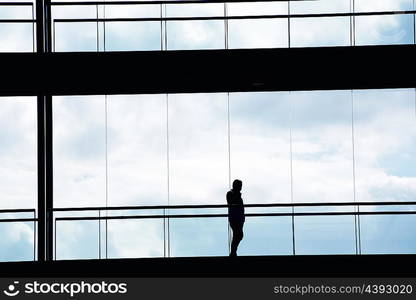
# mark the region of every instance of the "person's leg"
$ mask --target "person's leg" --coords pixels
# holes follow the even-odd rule
[[[232,236],[231,249],[230,256],[236,256],[237,245],[236,244],[236,227],[234,222],[230,222],[230,226],[232,230]]]
[[[243,227],[244,223],[239,223],[241,222],[236,223],[232,222],[230,225],[232,229],[233,233],[233,237],[232,239],[230,256],[236,256],[237,254],[237,249],[239,244],[243,237]]]
[[[244,234],[243,233],[243,227],[244,223],[240,222],[242,223],[238,223],[236,230],[237,228],[236,240],[237,238],[236,244],[236,248],[238,248],[238,246],[243,238]],[[236,250],[237,252],[237,249]]]

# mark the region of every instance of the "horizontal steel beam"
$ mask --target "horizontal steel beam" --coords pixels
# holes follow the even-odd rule
[[[360,206],[407,206],[416,205],[416,201],[410,201],[396,202],[391,201],[387,202],[321,202],[299,203],[270,203],[250,204],[246,204],[243,206],[252,208],[273,207],[318,207],[351,206],[355,207]],[[212,205],[167,205],[145,206],[135,206],[97,207],[74,207],[54,208],[53,210],[54,212],[77,211],[89,211],[106,210],[110,211],[115,210],[143,210],[172,209],[185,209],[228,208],[228,204],[214,204]]]
[[[36,19],[0,19],[0,23],[16,23],[18,24],[23,23],[21,24],[26,23],[36,23]]]
[[[35,4],[32,2],[0,2],[0,6],[32,6]]]
[[[0,213],[29,213],[27,212],[35,213],[35,209],[0,209]]]
[[[416,66],[415,57],[416,45],[396,45],[394,46],[375,46],[263,49],[211,50],[170,51],[60,53],[37,54],[29,53],[0,53],[0,64],[2,68],[2,75],[0,87],[0,96],[20,96],[44,93],[57,95],[145,94],[272,91],[317,90],[407,88],[416,87],[416,76],[409,76]]]
[[[196,218],[223,218],[228,217],[228,214],[179,214],[177,215],[147,215],[125,216],[111,216],[89,217],[59,217],[54,219],[57,221],[75,221],[98,220],[116,220],[139,219],[173,219]],[[278,217],[285,217],[326,216],[349,216],[372,215],[415,215],[416,211],[375,211],[373,212],[323,212],[321,213],[317,212],[295,213],[249,213],[245,214],[245,217],[269,217],[273,216]]]
[[[38,221],[38,218],[19,218],[11,219],[13,218],[9,218],[7,219],[0,219],[0,223],[4,223],[17,222],[34,222]]]
[[[370,12],[340,13],[310,14],[279,14],[257,15],[232,15],[222,16],[178,17],[164,17],[162,18],[158,17],[136,18],[132,17],[128,18],[62,18],[54,19],[53,22],[58,23],[81,23],[88,22],[86,23],[95,22],[150,22],[173,21],[194,21],[198,20],[202,21],[217,20],[234,20],[257,19],[286,19],[323,18],[349,17],[372,16],[404,15],[411,15],[416,13],[416,10],[408,10],[404,11],[392,11]]]
[[[211,0],[207,1],[199,0],[156,0],[154,1],[93,1],[70,1],[60,2],[56,1],[51,3],[52,6],[69,6],[84,5],[88,6],[105,5],[149,5],[172,4],[176,5],[179,4],[206,4],[215,3],[219,4],[224,3],[239,3],[272,2],[307,2],[318,1],[316,0]]]

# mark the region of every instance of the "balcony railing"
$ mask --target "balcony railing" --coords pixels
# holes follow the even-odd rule
[[[153,255],[159,257],[186,256],[179,253],[171,253],[172,245],[187,244],[186,240],[176,239],[172,233],[174,220],[190,220],[185,227],[178,226],[177,233],[183,228],[196,227],[196,233],[214,229],[219,235],[213,234],[209,239],[228,234],[228,239],[219,238],[215,243],[226,256],[232,236],[228,226],[226,205],[172,205],[168,206],[135,206],[54,208],[55,222],[55,259],[69,259],[60,255],[61,249],[58,240],[63,243],[72,237],[63,235],[60,231],[65,222],[87,222],[86,227],[81,226],[79,230],[89,231],[96,221],[95,231],[97,242],[95,249],[97,251],[96,256],[87,258],[114,258],[109,252],[109,226],[108,221],[119,221],[136,220],[146,222],[146,220],[156,220],[151,224],[164,229],[158,231],[160,236],[148,236],[148,241],[142,239],[143,243],[151,242],[154,238],[160,239],[160,249],[156,249],[159,254]],[[286,249],[291,248],[289,255],[297,255],[297,238],[296,229],[297,225],[302,218],[313,217],[333,217],[333,228],[342,232],[335,221],[345,216],[350,216],[349,225],[353,236],[350,240],[355,244],[350,247],[355,249],[355,254],[370,254],[363,251],[362,240],[362,230],[366,228],[361,219],[366,216],[393,216],[416,215],[414,208],[416,202],[337,202],[333,203],[280,203],[246,204],[246,224],[254,224],[256,218],[284,219],[288,226],[280,227],[276,223],[274,228],[267,227],[257,228],[257,232],[248,233],[242,243],[250,243],[250,240],[258,241],[255,235],[268,230],[274,232],[291,231],[283,233],[290,245],[283,245]],[[135,236],[146,234],[146,229],[141,228],[142,222],[128,227],[137,229]],[[191,256],[197,256],[202,250],[195,247],[186,251]],[[124,233],[117,233],[123,235],[133,244],[134,236],[128,236],[132,233]],[[205,251],[203,256],[215,256],[220,252],[211,253]],[[198,227],[197,220],[207,220],[202,227]],[[196,238],[195,233],[185,237],[189,241]],[[78,254],[86,244],[78,243]],[[264,247],[273,242],[265,240]],[[252,253],[249,255],[261,255],[262,253]],[[123,246],[130,247],[127,241]],[[321,228],[323,235],[326,228]],[[134,251],[141,252],[139,247]],[[118,226],[114,222],[110,226]],[[327,252],[324,254],[340,254]],[[213,220],[223,220],[218,223]],[[350,237],[344,237],[347,241]],[[145,244],[140,245],[146,248]],[[80,213],[85,215],[79,216]]]
[[[276,48],[339,46],[381,45],[404,44],[416,44],[416,15],[415,4],[404,9],[373,11],[361,11],[356,8],[355,0],[350,0],[350,6],[348,11],[313,13],[297,13],[290,2],[321,2],[317,0],[299,0],[285,1],[271,0],[207,1],[189,0],[181,1],[163,0],[161,1],[56,1],[51,3],[52,9],[51,29],[52,33],[52,50],[58,52],[99,51],[156,51],[202,49]],[[7,47],[8,40],[2,41],[1,52],[13,52],[18,51],[31,52],[35,51],[35,25],[36,21],[32,2],[0,2],[0,8],[14,6],[27,7],[31,12],[31,18],[0,18],[0,25],[14,25],[31,24],[31,46],[29,50],[27,33],[14,34],[14,38],[24,41],[25,46]],[[232,5],[241,4],[250,5],[251,2],[285,4],[286,8],[255,14],[232,12]],[[181,14],[171,13],[171,9],[188,6],[201,7],[201,10]],[[205,11],[203,7],[209,5],[216,5],[215,12]],[[131,12],[116,15],[120,8],[131,8]],[[150,12],[138,12],[133,9],[152,7]],[[67,9],[76,8],[75,12]]]
[[[189,220],[188,226],[193,226],[198,230],[203,229],[197,227],[198,221],[204,219],[208,221],[202,225],[211,229],[217,227],[223,234],[228,236],[226,240],[222,239],[214,241],[224,254],[228,253],[230,243],[232,236],[228,226],[226,205],[179,205],[159,206],[139,206],[54,208],[54,256],[55,260],[68,259],[68,257],[59,255],[62,245],[58,243],[78,238],[62,231],[61,225],[85,221],[89,223],[85,227],[81,227],[81,234],[91,230],[92,224],[96,222],[97,234],[96,257],[87,257],[99,259],[111,258],[114,256],[109,254],[109,227],[118,226],[115,222],[156,220],[163,229],[159,231],[161,236],[151,237],[162,240],[161,246],[164,249],[158,249],[159,255],[152,256],[161,257],[186,256],[171,253],[172,244],[188,243],[184,240],[175,239],[173,220]],[[332,217],[329,224],[333,223],[333,228],[338,231],[337,220],[345,216],[350,216],[349,225],[353,234],[353,247],[356,255],[373,253],[364,251],[362,233],[366,228],[366,224],[362,222],[363,217],[376,216],[396,216],[398,219],[416,214],[416,202],[336,202],[334,203],[280,203],[246,204],[246,226],[261,218],[285,220],[288,226],[280,227],[278,221],[275,228],[261,228],[256,232],[265,231],[280,232],[289,229],[290,232],[283,232],[284,236],[291,237],[284,240],[291,245],[284,245],[285,248],[291,248],[292,252],[286,255],[298,255],[296,250],[299,237],[296,228],[303,218]],[[37,243],[36,238],[37,225],[36,209],[2,209],[0,213],[0,223],[26,224],[24,223],[33,223],[33,260],[36,260]],[[242,243],[259,242],[254,232],[247,233]],[[76,242],[76,248],[69,249],[78,254],[85,250],[90,245]],[[130,224],[133,228],[137,227],[135,233],[139,235],[145,233],[141,227],[142,224]],[[189,256],[197,256],[201,249],[188,249]],[[136,249],[137,255],[129,255],[128,257],[140,257],[140,246]],[[218,252],[212,253],[204,252],[205,256],[218,256]],[[125,238],[135,240],[126,231]],[[194,234],[185,237],[189,240],[195,239]],[[69,257],[70,258],[87,258],[82,255]],[[412,243],[414,240],[403,240],[402,243]],[[250,253],[250,255],[261,255],[265,253],[257,253]],[[274,241],[265,241],[264,247],[268,247],[266,242],[270,243]],[[17,260],[26,260],[27,258],[17,258]],[[223,220],[220,224],[214,220]],[[324,254],[341,254],[327,252]],[[322,235],[326,231],[323,227]],[[96,243],[90,239],[89,243]],[[26,215],[32,214],[33,218]],[[114,221],[110,226],[109,221]],[[397,231],[395,235],[401,235]]]

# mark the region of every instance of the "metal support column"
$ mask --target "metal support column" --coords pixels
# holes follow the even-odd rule
[[[46,192],[45,188],[46,184],[45,175],[45,134],[44,136],[45,128],[45,105],[44,96],[38,94],[37,99],[37,157],[38,165],[37,163],[38,183],[38,205],[37,209],[38,219],[37,242],[38,248],[38,261],[46,261],[46,253],[45,249],[46,243],[46,205],[45,198]]]
[[[41,92],[37,96],[37,131],[38,185],[38,229],[37,233],[38,257],[38,261],[52,260],[53,256],[53,216],[52,212],[53,204],[53,175],[52,171],[53,167],[52,146],[52,96]],[[37,54],[44,55],[50,51],[51,40],[50,30],[51,26],[50,17],[50,0],[36,0],[36,12]],[[47,66],[42,67],[47,68]]]
[[[52,106],[52,95],[46,95],[45,98],[45,170],[46,196],[45,200],[46,204],[46,260],[53,260],[53,229],[54,231],[53,224],[53,145]]]

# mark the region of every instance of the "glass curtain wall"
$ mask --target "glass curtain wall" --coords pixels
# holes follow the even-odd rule
[[[96,51],[137,51],[260,48],[314,47],[341,46],[383,45],[414,44],[416,39],[415,0],[320,0],[312,1],[237,3],[155,4],[150,3],[136,4],[77,5],[75,0],[71,5],[61,5],[63,1],[52,1],[52,41],[53,51],[59,52]],[[35,10],[33,1],[16,0],[14,5],[10,5],[10,1],[0,1],[0,52],[36,52]],[[355,12],[357,16],[348,16]]]
[[[316,1],[233,3],[168,4],[88,5],[60,6],[57,1],[52,7],[54,51],[128,51],[222,49],[311,47],[378,45],[415,44],[415,0],[320,0]],[[358,14],[353,17],[350,13]]]
[[[225,204],[225,194],[234,178],[243,180],[243,198],[246,203],[274,203],[410,201],[415,197],[414,150],[416,135],[416,97],[414,89],[379,90],[194,94],[71,97],[54,97],[54,118],[55,206],[89,206]],[[240,249],[240,255],[288,254],[414,253],[416,249],[411,237],[415,216],[339,216],[247,217],[245,236]],[[228,250],[228,230],[226,217],[197,219],[147,219],[71,222],[59,222],[57,233],[57,258],[84,257],[142,257],[226,255]],[[226,209],[194,210],[169,210],[170,214],[193,213],[226,213]],[[291,212],[291,208],[248,208],[246,212]],[[160,214],[168,213],[157,209],[150,211],[133,211],[111,212],[107,214]],[[331,208],[331,211],[355,211],[355,208]],[[294,212],[303,212],[306,208],[298,207]],[[365,210],[381,209],[369,206]],[[73,254],[78,247],[82,253]]]

